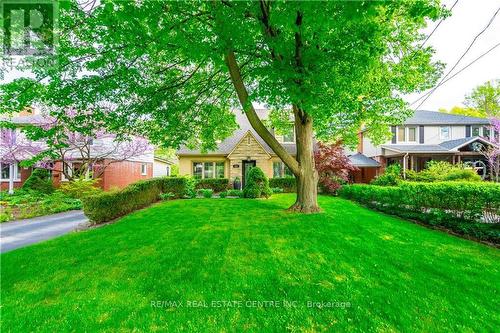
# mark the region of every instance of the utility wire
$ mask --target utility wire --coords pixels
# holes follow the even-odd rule
[[[464,52],[459,58],[453,66],[440,81],[428,94],[425,98],[415,109],[418,109],[434,92],[447,78],[450,74],[458,65],[472,47],[476,41],[490,26],[493,21],[500,10],[500,6],[495,12],[491,18],[486,26],[474,37],[472,41]],[[411,105],[416,104],[416,100],[415,102],[411,103]]]
[[[445,80],[437,86],[436,87],[436,88],[441,86],[448,82],[448,81],[452,79],[479,60],[495,49],[500,46],[500,42],[499,42],[483,53],[468,64],[460,69],[460,70]],[[419,101],[425,97],[431,94],[432,90],[423,95],[413,102],[411,103],[412,105]]]
[[[421,49],[426,43],[438,28],[444,20],[444,18],[442,18],[434,28],[424,41],[420,46],[419,49]],[[460,0],[456,0],[452,6],[451,6],[449,10],[451,12],[458,2]]]

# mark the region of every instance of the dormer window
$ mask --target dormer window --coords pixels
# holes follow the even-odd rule
[[[472,136],[480,136],[481,134],[480,135],[481,131],[481,127],[479,126],[472,126]]]
[[[449,140],[451,135],[451,130],[450,126],[442,126],[440,129],[440,139],[445,140]]]

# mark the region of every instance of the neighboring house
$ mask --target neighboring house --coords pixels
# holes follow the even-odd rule
[[[251,167],[256,166],[262,169],[268,178],[294,176],[281,160],[255,131],[249,123],[245,115],[236,110],[236,120],[240,127],[234,134],[218,144],[217,150],[205,152],[183,146],[177,152],[179,159],[179,174],[192,176],[197,179],[216,178],[228,178],[232,183],[238,176],[244,188],[245,182],[245,174]],[[352,178],[360,182],[367,182],[377,174],[379,163],[361,154],[356,154],[350,157],[354,165],[361,169]],[[292,156],[296,156],[296,148],[294,132],[292,128],[289,133],[274,136]],[[261,109],[256,111],[261,119],[265,119],[269,111]]]
[[[479,152],[485,146],[494,145],[491,141],[499,142],[492,139],[494,135],[498,137],[498,133],[493,133],[493,129],[488,119],[464,116],[431,111],[415,111],[414,115],[401,125],[391,126],[392,136],[391,140],[381,145],[374,145],[367,137],[365,132],[360,132],[360,141],[358,147],[358,151],[371,158],[375,159],[384,167],[389,164],[400,163],[404,170],[408,169],[419,171],[423,169],[428,161],[433,160],[446,161],[452,163],[466,163],[474,167],[482,177],[487,175],[487,163],[485,157]]]
[[[172,166],[176,164],[173,160],[156,156],[154,157],[153,170],[153,177],[171,176],[172,170]]]
[[[100,187],[105,190],[116,188],[122,188],[136,181],[153,177],[153,166],[154,154],[153,147],[147,144],[147,148],[140,150],[140,153],[133,155],[132,153],[126,158],[122,157],[127,155],[118,156],[117,144],[114,141],[113,136],[104,136],[93,140],[90,146],[90,156],[105,156],[99,161],[106,166],[99,178]],[[11,178],[11,170],[13,170],[13,179],[15,188],[20,187],[31,174],[32,168],[20,167],[18,163],[14,163],[13,169],[4,161],[0,161],[1,174],[0,181],[0,188],[6,191],[9,187],[9,182]],[[36,123],[40,116],[35,114],[22,114],[7,120],[19,125]],[[54,161],[52,175],[54,185],[58,186],[61,182],[68,181],[62,172],[62,165],[61,161]],[[73,156],[69,156],[72,162],[68,163],[72,168],[78,168],[79,163],[77,152]],[[18,131],[17,134],[20,138],[24,135]]]

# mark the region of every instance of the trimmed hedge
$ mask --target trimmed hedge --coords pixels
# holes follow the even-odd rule
[[[228,189],[229,185],[229,179],[225,178],[221,178],[217,179],[213,178],[215,179],[201,179],[197,181],[196,188],[197,190],[202,189],[211,189],[216,193],[224,191]]]
[[[342,197],[359,202],[369,207],[405,218],[414,219],[430,225],[444,227],[457,233],[500,244],[500,185],[491,183],[477,182],[449,182],[423,183],[405,182],[398,186],[352,185],[343,187],[339,193]]]
[[[297,187],[296,186],[296,179],[293,177],[284,177],[282,178],[270,178],[269,181],[269,186],[272,188],[282,188],[284,193],[291,193],[296,192]]]
[[[158,177],[134,183],[119,191],[106,192],[93,196],[83,198],[83,209],[85,214],[93,224],[99,224],[122,216],[147,206],[159,200],[162,193],[172,193],[174,198],[181,198],[187,196],[192,191],[190,179],[181,177]]]

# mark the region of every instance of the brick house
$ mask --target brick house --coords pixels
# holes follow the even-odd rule
[[[100,187],[105,190],[109,190],[115,188],[122,188],[136,181],[153,177],[154,148],[151,146],[140,154],[124,159],[112,154],[108,154],[100,162],[107,166],[99,177]],[[20,187],[31,174],[33,167],[21,167],[18,163],[8,164],[4,161],[0,161],[0,187],[1,191],[9,189],[9,184],[12,172],[13,176],[13,182],[14,188]],[[93,140],[90,150],[90,154],[97,154],[97,151],[101,151],[106,150],[109,146],[111,152],[114,142],[113,137],[109,136]],[[7,120],[19,126],[35,123],[40,116],[29,112],[24,112]],[[55,186],[59,186],[63,182],[68,181],[62,172],[62,161],[54,161],[52,175],[53,182]],[[79,163],[77,158],[72,158],[71,166],[76,167]],[[23,135],[18,128],[14,135],[22,139]],[[3,132],[9,129],[2,129]],[[4,141],[1,146],[4,146]]]

